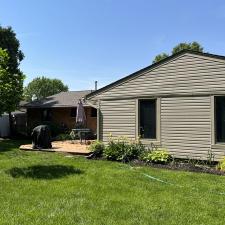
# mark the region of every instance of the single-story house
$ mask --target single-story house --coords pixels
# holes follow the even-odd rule
[[[90,89],[85,91],[74,91],[62,92],[48,97],[42,100],[35,100],[31,102],[24,105],[27,111],[27,123],[28,131],[30,131],[36,126],[45,123],[53,124],[59,127],[64,128],[70,130],[75,127],[76,120],[77,104],[79,99],[83,99],[86,94],[91,93]],[[87,128],[90,128],[93,133],[96,133],[97,121],[97,110],[84,102],[83,105],[85,110],[86,118]]]
[[[98,139],[107,142],[110,132],[113,137],[125,136],[131,139],[136,139],[140,137],[143,143],[147,145],[153,144],[161,146],[167,149],[170,153],[176,157],[206,159],[213,156],[216,161],[225,155],[225,56],[216,55],[205,53],[200,53],[186,50],[173,55],[157,63],[151,65],[119,80],[87,95],[85,99],[98,109]]]

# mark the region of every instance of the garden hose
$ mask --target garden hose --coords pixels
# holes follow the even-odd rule
[[[185,186],[179,185],[169,182],[162,180],[156,177],[154,177],[150,175],[143,173],[144,176],[148,178],[156,181],[162,183],[175,186],[182,188],[188,188]],[[219,192],[211,191],[207,191],[210,193],[220,195],[225,195],[225,192]],[[199,191],[199,189],[194,187],[192,187],[189,189]]]

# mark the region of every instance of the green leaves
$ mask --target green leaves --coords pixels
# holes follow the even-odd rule
[[[17,107],[22,95],[23,85],[24,76],[20,71],[16,74],[12,74],[9,67],[8,66],[9,56],[6,50],[4,50],[0,48],[0,115],[5,112],[9,112],[14,111]]]
[[[203,52],[203,48],[199,43],[194,41],[195,42],[185,43],[187,42],[181,43],[177,45],[173,48],[172,53],[173,54],[177,53],[183,50],[190,50],[199,52]]]
[[[22,97],[23,91],[23,82],[25,77],[23,73],[19,70],[19,63],[23,60],[24,56],[21,50],[19,49],[20,45],[19,41],[16,37],[15,33],[11,27],[4,28],[0,26],[0,115],[5,112],[11,112],[16,110]]]
[[[224,171],[225,171],[225,157],[220,161],[219,162],[217,166],[217,169]]]
[[[113,140],[112,137],[109,141],[109,142],[104,151],[104,155],[107,159],[112,160],[127,162],[132,160],[134,159],[138,159],[141,154],[145,151],[145,147],[140,141],[136,142],[131,142],[124,138],[121,137],[117,139],[119,140]]]
[[[162,149],[163,150],[154,150],[147,153],[146,154],[143,158],[143,160],[147,162],[158,163],[168,163],[171,159],[172,157],[171,156],[167,151]]]
[[[35,95],[38,100],[42,99],[49,96],[59,93],[63,91],[68,91],[68,86],[63,84],[63,83],[61,80],[57,79],[52,79],[41,76],[43,77],[38,77],[34,79],[28,85],[24,90],[24,96],[27,101],[31,101],[33,96]]]
[[[165,53],[160,53],[162,54],[157,55],[153,61],[153,63],[159,62],[160,61],[168,57],[169,57],[169,55]]]
[[[171,54],[172,55],[179,52],[183,50],[190,50],[199,52],[203,52],[203,48],[198,42],[194,41],[195,42],[185,43],[187,42],[181,43],[180,43],[173,48]],[[162,53],[158,55],[154,58],[154,59],[152,63],[155,63],[160,61],[170,56],[170,55],[166,53]]]
[[[8,54],[9,58],[8,62],[9,70],[13,73],[17,73],[20,62],[23,60],[24,56],[23,52],[20,49],[20,45],[19,41],[16,37],[16,33],[13,31],[11,27],[1,27],[0,25],[0,48],[5,49],[7,49]]]
[[[103,154],[105,147],[104,143],[96,140],[97,141],[92,142],[90,146],[89,145],[89,149],[93,154],[94,152],[97,156],[101,156]]]
[[[9,60],[9,56],[6,49],[4,51],[1,47],[0,50],[0,67],[1,65],[0,70],[8,68],[7,67],[7,65]]]

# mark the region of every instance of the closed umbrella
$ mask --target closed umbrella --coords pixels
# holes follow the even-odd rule
[[[79,129],[78,133],[80,137],[80,143],[82,143],[82,133],[86,133],[85,132],[83,128],[86,126],[86,117],[84,108],[81,100],[79,100],[77,107],[76,122],[78,128],[79,126],[78,130]],[[86,143],[86,139],[85,137],[85,141]]]
[[[76,122],[77,123],[81,125],[85,125],[86,123],[86,117],[84,108],[81,100],[79,100],[77,107]]]

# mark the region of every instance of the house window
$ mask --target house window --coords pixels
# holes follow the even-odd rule
[[[139,135],[142,137],[140,138],[151,139],[156,139],[156,99],[142,99],[144,100],[139,100]]]
[[[42,112],[42,120],[45,121],[51,121],[52,117],[52,113],[51,109],[44,109]]]
[[[215,136],[216,142],[225,142],[225,96],[216,96],[215,99]]]
[[[95,108],[91,108],[91,117],[97,117],[97,109]]]
[[[77,114],[77,108],[75,107],[70,109],[72,110],[71,111],[70,116],[75,118]]]

